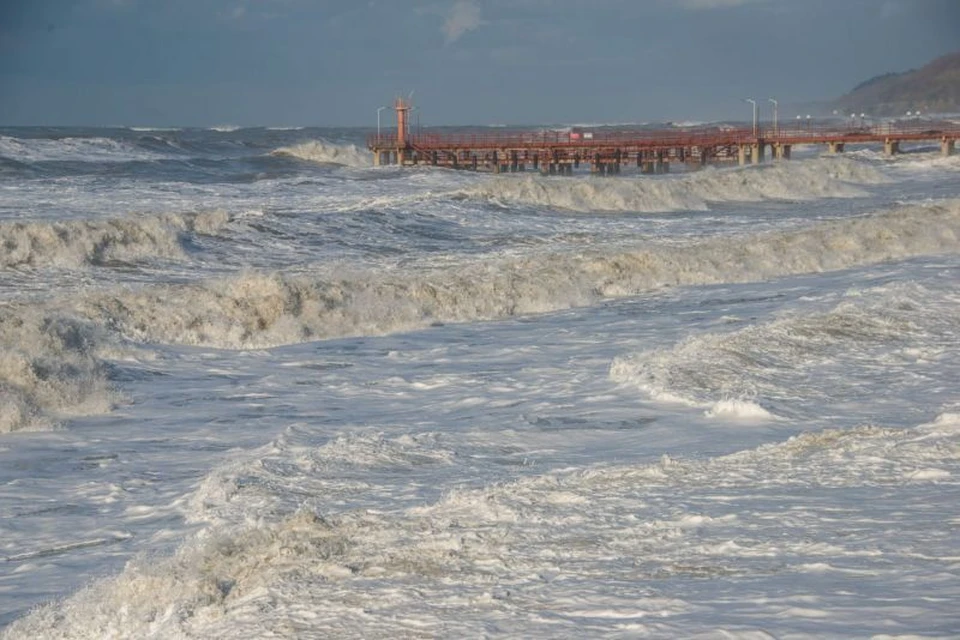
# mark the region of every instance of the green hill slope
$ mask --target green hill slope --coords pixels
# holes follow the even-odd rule
[[[925,113],[960,112],[960,51],[937,59],[919,69],[900,73],[888,73],[866,81],[835,102],[835,108],[845,113],[866,113],[876,116],[895,116],[919,110]]]

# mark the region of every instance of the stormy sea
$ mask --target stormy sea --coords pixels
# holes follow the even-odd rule
[[[51,638],[837,638],[958,637],[960,590],[960,158],[917,144],[890,158],[871,146],[828,157],[820,147],[797,148],[791,161],[648,176],[626,171],[613,177],[473,173],[434,168],[373,167],[360,128],[0,128],[0,638]]]

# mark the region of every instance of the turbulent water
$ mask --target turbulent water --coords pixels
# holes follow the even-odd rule
[[[960,581],[960,160],[920,147],[891,159],[870,148],[830,158],[809,147],[787,163],[666,175],[568,178],[372,167],[359,129],[180,129],[0,129],[0,636],[6,638],[103,638],[710,637],[958,637]]]

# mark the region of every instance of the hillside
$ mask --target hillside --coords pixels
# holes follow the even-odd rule
[[[960,51],[936,59],[922,68],[901,73],[887,73],[862,83],[834,103],[836,108],[844,112],[862,112],[877,116],[895,116],[918,110],[928,113],[960,112]]]

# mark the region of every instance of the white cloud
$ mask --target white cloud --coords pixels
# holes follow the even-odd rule
[[[464,34],[472,30],[476,29],[483,24],[479,5],[471,0],[459,0],[449,12],[442,28],[447,44],[454,42]]]

